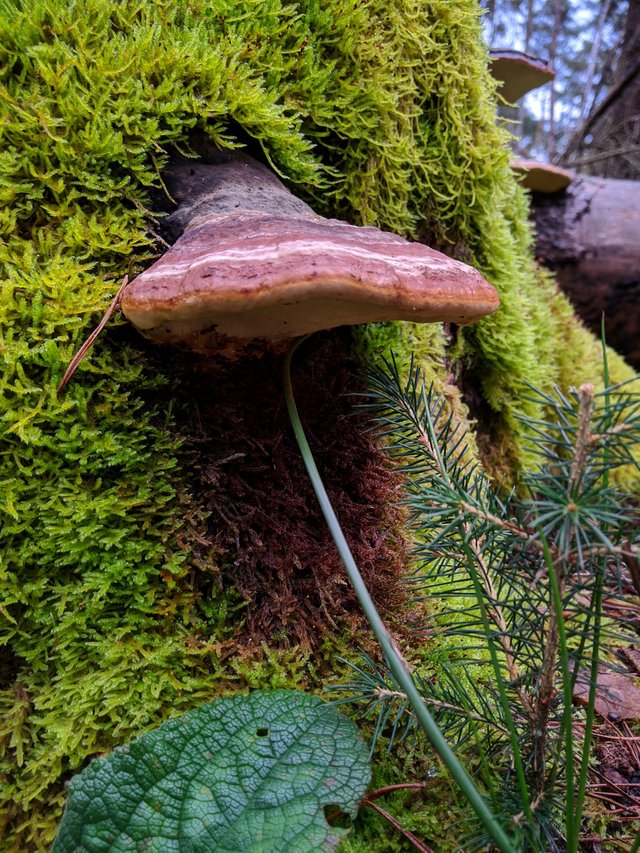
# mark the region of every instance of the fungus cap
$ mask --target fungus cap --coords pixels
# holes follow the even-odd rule
[[[211,217],[185,232],[164,256],[134,280],[124,294],[123,312],[144,335],[159,343],[178,344],[202,353],[228,350],[230,345],[260,338],[279,341],[338,326],[389,320],[471,323],[496,310],[500,302],[496,291],[475,269],[422,245],[372,227],[358,227],[312,214],[304,219],[261,211],[245,211]]]
[[[514,160],[511,164],[511,168],[515,171],[522,186],[532,191],[547,194],[551,194],[561,191],[570,185],[573,180],[573,173],[558,166],[533,160]]]
[[[554,79],[556,73],[544,60],[519,51],[507,49],[490,49],[490,55],[491,63],[490,70],[493,77],[502,84],[498,90],[504,99],[510,103],[514,103],[530,91],[541,86]]]

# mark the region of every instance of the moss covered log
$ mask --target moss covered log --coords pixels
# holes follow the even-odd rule
[[[461,418],[478,417],[478,449],[492,472],[511,475],[528,462],[519,420],[527,382],[546,388],[600,379],[599,344],[577,323],[566,301],[532,263],[527,200],[510,175],[504,131],[496,125],[493,90],[475,0],[309,0],[300,3],[283,0],[159,0],[143,3],[126,0],[0,0],[0,256],[1,454],[0,461],[0,757],[0,843],[5,850],[42,850],[51,842],[64,799],[63,782],[88,759],[175,713],[234,688],[314,684],[315,672],[304,649],[238,648],[235,639],[251,616],[247,603],[254,591],[237,554],[248,553],[260,565],[258,534],[242,552],[242,524],[218,501],[237,551],[203,532],[225,482],[199,468],[188,435],[194,416],[189,394],[201,393],[202,372],[185,381],[179,357],[155,352],[119,323],[99,342],[61,398],[55,391],[70,357],[105,309],[125,274],[133,276],[161,251],[154,232],[153,202],[162,192],[162,169],[173,152],[197,154],[199,139],[224,147],[244,147],[271,165],[317,212],[416,238],[478,267],[502,294],[498,314],[464,331],[394,324],[360,329],[352,349],[362,363],[394,350],[400,362],[414,352],[448,393]],[[205,406],[207,417],[233,431],[238,415],[225,409],[223,392]],[[612,353],[613,379],[627,378],[630,370]],[[208,482],[208,500],[197,483]],[[236,569],[244,583],[230,583]],[[330,360],[334,338],[322,357]]]

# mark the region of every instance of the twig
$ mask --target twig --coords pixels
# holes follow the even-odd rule
[[[508,731],[498,723],[490,721],[478,714],[474,713],[454,704],[448,703],[423,695],[423,701],[427,704],[439,710],[448,710],[457,713],[466,718],[491,726],[503,734],[508,734]],[[401,691],[396,691],[380,688],[375,689],[375,696],[382,698],[388,697],[408,700],[406,694]]]
[[[375,790],[366,795],[366,800],[369,802],[391,793],[401,790],[414,790],[412,791],[425,790],[430,784],[426,782],[417,782],[415,783],[400,783],[382,787]]]
[[[587,156],[579,159],[567,162],[563,165],[573,168],[586,165],[619,156],[624,156],[636,153],[640,153],[640,146],[635,145],[620,148],[612,149]]]
[[[167,249],[171,248],[171,244],[164,239],[163,237],[153,230],[149,229],[149,233],[163,246]]]
[[[529,546],[541,552],[544,550],[542,544],[536,537],[536,532],[532,529],[527,529],[499,517],[463,500],[458,505],[462,511],[477,518],[488,522],[512,534],[525,542]],[[603,555],[629,557],[637,560],[640,555],[640,548],[625,539],[622,546],[605,547],[601,545],[583,547],[580,554],[576,551],[571,551],[563,555],[570,565],[582,556],[586,558]],[[604,436],[591,434],[588,439],[589,444],[594,444],[597,439]],[[556,555],[558,549],[550,546],[552,554]]]
[[[469,544],[482,578],[488,601],[487,612],[499,630],[499,641],[502,648],[510,681],[515,684],[520,683],[520,676],[516,662],[516,658],[511,641],[508,625],[502,610],[498,602],[499,598],[495,588],[489,567],[484,558],[481,544],[475,539],[470,539]],[[517,687],[516,691],[523,708],[529,717],[533,718],[534,710],[531,699],[524,689]],[[470,526],[464,522],[462,526],[467,536],[471,533]]]
[[[626,558],[625,562],[631,576],[632,582],[636,592],[640,597],[640,560],[637,553],[633,553],[633,548],[628,538],[622,541],[625,548],[623,553]]]
[[[593,787],[598,787],[602,784],[606,785],[609,790],[617,791],[620,794],[628,798],[631,802],[627,808],[628,808],[632,805],[637,807],[640,803],[640,799],[636,796],[624,790],[624,786],[607,778],[603,773],[596,768],[592,768],[593,773],[603,781],[600,783],[592,783],[589,789],[593,790]],[[638,787],[638,783],[633,783],[632,787]],[[594,794],[594,796],[599,796],[599,792],[598,794]]]
[[[626,842],[635,840],[633,836],[620,836],[616,838],[609,838],[603,839],[603,837],[599,835],[592,835],[590,836],[580,836],[580,843],[601,843],[605,840],[607,844],[610,844],[624,851],[624,853],[629,853],[629,848],[624,844]]]
[[[640,741],[640,736],[615,735],[608,734],[599,732],[594,732],[594,736],[603,739],[617,741],[622,741],[626,743],[630,741]]]
[[[507,520],[497,516],[463,500],[459,505],[460,509],[507,531],[524,540],[533,540],[534,532],[523,528]],[[538,543],[537,543],[541,551],[543,547]]]
[[[95,342],[102,330],[119,306],[125,289],[129,282],[128,275],[125,275],[121,285],[110,305],[107,309],[96,329],[92,332],[72,358],[57,389],[56,393],[59,396],[71,378],[77,368]]]
[[[580,128],[576,132],[566,148],[563,160],[567,157],[569,153],[579,147],[580,143],[584,138],[589,129],[601,116],[622,94],[626,88],[634,79],[640,70],[640,60],[637,60],[627,73],[616,85],[612,87],[607,95],[602,102],[587,118]]]
[[[424,844],[412,833],[408,830],[404,829],[400,823],[389,813],[376,804],[365,797],[362,804],[368,806],[376,811],[383,817],[398,831],[421,853],[435,853],[432,849]]]
[[[591,424],[595,403],[594,399],[595,389],[591,383],[584,383],[579,390],[578,426],[571,469],[567,491],[570,496],[578,496],[581,491],[581,480],[586,467],[590,450],[591,438]]]

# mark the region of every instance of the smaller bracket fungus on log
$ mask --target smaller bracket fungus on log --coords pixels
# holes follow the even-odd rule
[[[548,194],[553,194],[565,189],[570,185],[573,179],[573,173],[560,167],[547,163],[542,163],[535,160],[515,160],[510,164],[516,174],[521,185],[533,192]]]
[[[513,104],[530,91],[539,87],[554,79],[556,73],[544,60],[516,50],[508,49],[490,49],[490,56],[491,63],[490,70],[492,75],[500,84],[499,93],[506,101]]]
[[[219,162],[207,163],[184,160],[173,165],[166,178],[169,191],[180,206],[163,223],[164,231],[177,241],[161,258],[132,282],[121,301],[124,314],[143,335],[158,343],[176,344],[201,353],[234,357],[257,339],[266,339],[272,349],[283,349],[282,342],[311,332],[346,325],[393,320],[470,323],[496,310],[500,302],[496,291],[475,269],[422,245],[372,227],[360,227],[318,216],[309,206],[292,194],[270,170],[246,155],[220,153]]]

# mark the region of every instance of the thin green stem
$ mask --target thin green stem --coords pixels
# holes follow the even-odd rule
[[[498,691],[499,697],[509,736],[517,779],[522,800],[524,814],[528,822],[528,828],[533,829],[535,822],[531,806],[528,787],[518,737],[517,730],[510,707],[505,685],[505,681],[499,662],[489,618],[484,598],[483,590],[475,563],[475,555],[468,542],[463,542],[463,546],[467,559],[467,567],[471,577],[490,656]]]
[[[594,613],[590,610],[585,616],[584,626],[581,633],[577,649],[574,654],[575,662],[582,661],[584,649],[590,636],[591,619]],[[555,760],[552,770],[547,781],[547,787],[549,791],[555,786],[560,767],[560,759],[565,757],[561,754]],[[567,722],[567,716],[569,725],[572,725],[572,713],[567,715],[565,703],[565,712],[560,723],[560,727],[558,733],[558,739],[561,741],[566,738]],[[573,695],[579,672],[579,666],[576,664],[570,674],[570,681],[571,697]]]
[[[597,686],[599,655],[601,638],[602,606],[606,560],[604,556],[596,569],[594,589],[591,609],[594,614],[593,641],[590,664],[590,678],[581,764],[576,797],[575,823],[579,832],[587,787],[591,746],[595,713],[595,702]],[[603,379],[605,387],[605,403],[607,412],[611,411],[610,379],[606,343],[604,314],[601,323],[601,335],[603,359]],[[607,489],[609,485],[609,454],[606,444],[604,448],[603,485]],[[568,847],[569,853],[574,852]]]
[[[587,705],[581,764],[575,803],[575,823],[578,831],[581,823],[587,787],[591,747],[595,714],[595,701],[597,685],[599,653],[601,636],[601,623],[604,580],[604,565],[600,564],[597,569],[592,604],[594,615],[593,642],[590,664],[590,676],[589,693]],[[572,849],[567,846],[568,853],[572,853],[578,849],[578,839],[576,839],[576,846]]]
[[[349,578],[367,619],[382,650],[388,666],[397,682],[407,697],[421,727],[496,845],[506,853],[516,853],[513,844],[485,802],[468,773],[457,758],[429,712],[411,676],[406,662],[395,645],[376,608],[353,557],[327,494],[309,446],[297,411],[292,388],[290,367],[293,354],[305,337],[289,349],[284,366],[284,392],[287,409],[301,454],[322,511]]]
[[[562,729],[565,745],[566,787],[565,821],[566,825],[566,839],[567,851],[577,850],[579,832],[576,832],[575,797],[574,787],[572,707],[572,674],[570,668],[567,638],[563,612],[563,603],[557,574],[546,537],[541,532],[541,539],[548,576],[551,587],[553,609],[557,625],[558,637],[558,649],[561,667],[563,691],[563,706]]]
[[[599,642],[600,632],[599,620],[601,612],[602,590],[602,584],[598,584],[597,577],[594,592],[594,602],[598,605],[596,609],[592,607],[587,614],[584,627],[575,656],[576,664],[571,675],[571,696],[575,687],[579,672],[578,662],[582,660],[584,650],[589,634],[591,618],[598,623],[594,629],[594,637],[597,633]],[[610,378],[606,345],[604,313],[601,319],[601,340],[603,364],[603,378],[605,393],[606,411],[610,410],[611,393],[610,388]],[[603,485],[606,489],[609,485],[608,451],[605,446],[604,456],[606,461],[603,467]],[[567,707],[565,694],[565,710],[561,724],[559,736],[566,739],[566,727]],[[553,787],[556,780],[558,769],[557,761],[549,778],[548,786]],[[583,748],[583,760],[586,753],[588,762],[591,739],[591,731],[589,737],[589,743],[585,740]],[[592,689],[591,679],[587,710],[587,717]],[[568,784],[567,788],[573,797],[573,787]],[[593,668],[594,655],[592,649],[591,662]],[[573,717],[569,714],[569,726]],[[571,776],[573,776],[573,767],[571,766]],[[595,704],[595,686],[593,692]],[[586,791],[586,776],[584,786]],[[581,800],[584,801],[584,792]],[[567,775],[569,772],[569,767],[567,767]],[[576,817],[582,817],[576,813]],[[601,573],[597,572],[599,578]],[[571,814],[567,810],[567,815]]]
[[[603,360],[603,379],[605,391],[605,408],[609,416],[611,409],[611,398],[610,377],[606,344],[605,317],[603,312],[601,319],[601,341]],[[604,451],[604,459],[603,484],[606,489],[609,485],[609,468],[608,464],[609,458],[609,451],[605,442]]]

